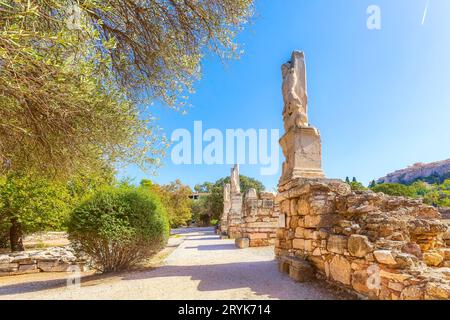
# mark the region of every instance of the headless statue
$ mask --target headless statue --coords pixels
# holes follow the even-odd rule
[[[307,109],[308,98],[307,97],[306,72],[305,57],[303,52],[298,51],[294,51],[292,55],[291,61],[290,61],[282,66],[282,70],[283,82],[282,89],[284,101],[283,119],[286,132],[295,126],[300,127],[305,127],[309,126],[308,122]]]

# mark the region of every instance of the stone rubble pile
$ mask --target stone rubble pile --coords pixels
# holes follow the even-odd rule
[[[67,247],[54,247],[43,250],[37,250],[4,254],[0,254],[0,276],[4,276],[25,274],[43,272],[64,272],[71,271],[74,266],[78,267],[80,271],[86,271],[86,261],[83,259],[78,259],[70,247],[66,246]]]

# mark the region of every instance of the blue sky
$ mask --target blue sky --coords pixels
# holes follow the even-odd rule
[[[224,132],[228,129],[280,129],[282,134],[281,64],[289,60],[291,52],[296,49],[305,51],[307,67],[310,123],[321,131],[323,146],[323,168],[328,178],[356,177],[364,183],[417,162],[430,162],[450,158],[450,0],[430,0],[425,21],[422,25],[427,0],[281,0],[256,0],[256,16],[237,39],[245,51],[240,60],[227,61],[225,65],[215,56],[206,56],[202,64],[203,77],[196,85],[196,93],[190,97],[191,108],[186,116],[160,106],[155,106],[152,113],[159,118],[159,123],[169,137],[174,129],[183,128],[193,132],[193,121],[202,120],[204,129],[216,128]],[[178,178],[191,186],[206,181],[214,181],[229,174],[230,165],[174,165],[170,159],[170,149],[162,167],[153,178],[134,167],[123,168],[118,176],[131,178],[138,182],[143,178],[149,178],[158,183],[166,183]],[[260,176],[260,165],[241,165],[241,173],[261,180],[270,191],[275,189],[280,175]],[[381,30],[369,30],[366,26],[368,5],[378,5],[381,10]]]

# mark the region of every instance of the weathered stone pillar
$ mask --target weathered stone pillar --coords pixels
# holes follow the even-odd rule
[[[239,238],[241,235],[242,211],[242,205],[243,197],[240,191],[239,170],[239,166],[235,165],[231,170],[230,196],[230,210],[229,210],[227,223],[228,227],[228,234],[229,238],[234,239]]]
[[[225,184],[224,187],[223,212],[221,216],[220,223],[220,231],[221,235],[225,236],[228,235],[228,217],[231,207],[231,185],[229,184]]]

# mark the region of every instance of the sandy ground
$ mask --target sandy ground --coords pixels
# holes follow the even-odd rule
[[[257,299],[335,299],[348,298],[326,288],[323,283],[295,283],[287,276],[278,272],[277,264],[274,259],[273,248],[251,248],[242,250],[235,248],[233,240],[222,240],[213,233],[212,229],[195,229],[188,233],[182,232],[170,245],[175,247],[159,267],[149,270],[101,276],[89,274],[84,275],[79,287],[67,287],[67,274],[39,274],[0,278],[0,299],[186,299],[191,300],[214,299],[229,299],[234,300]]]

